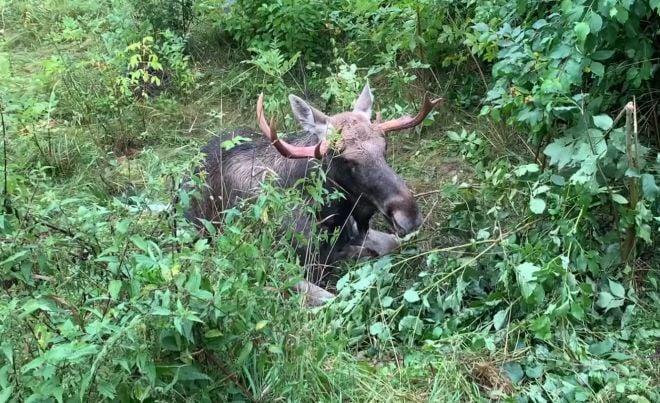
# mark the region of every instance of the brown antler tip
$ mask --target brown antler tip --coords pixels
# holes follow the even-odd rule
[[[327,153],[329,149],[329,145],[328,141],[324,140],[319,143],[316,146],[314,154],[315,158],[320,159],[324,156],[323,155]]]
[[[257,103],[257,109],[256,107],[257,116],[258,120],[263,114],[263,93],[261,93],[258,98]]]
[[[276,130],[276,123],[274,119],[274,118],[271,117],[270,123],[269,126],[271,134],[271,136],[274,136],[276,140],[277,138],[276,134],[275,136]]]

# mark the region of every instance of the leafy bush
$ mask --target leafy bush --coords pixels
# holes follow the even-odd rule
[[[650,356],[659,337],[657,309],[640,301],[658,298],[657,272],[645,279],[639,276],[650,264],[642,258],[622,268],[620,254],[621,234],[612,230],[612,220],[601,216],[597,199],[552,172],[542,172],[536,163],[515,167],[509,161],[502,160],[477,168],[478,190],[449,184],[445,191],[453,197],[455,208],[449,218],[452,229],[469,235],[464,244],[430,249],[409,257],[394,259],[387,257],[346,274],[337,284],[342,299],[332,307],[337,326],[345,328],[351,338],[350,342],[376,355],[389,350],[392,344],[425,345],[429,350],[450,351],[455,338],[483,356],[505,354],[500,365],[513,383],[525,388],[526,401],[562,401],[585,400],[608,396],[620,400],[634,395],[645,401],[658,400],[657,390],[645,387],[652,379],[654,365]],[[449,132],[450,136],[461,145],[461,150],[474,164],[482,158],[486,145],[478,142],[469,144],[466,140],[473,135]],[[566,368],[563,363],[566,352],[571,355],[570,361],[579,365],[579,370]],[[408,271],[415,272],[407,278],[402,289],[401,275]],[[600,203],[611,204],[604,189]],[[649,368],[650,373],[638,372],[635,368]]]
[[[228,376],[247,367],[252,374],[268,372],[302,359],[309,353],[290,345],[291,338],[315,338],[313,331],[305,326],[307,314],[297,308],[297,299],[283,300],[279,292],[288,288],[300,273],[291,244],[291,231],[282,235],[279,228],[301,201],[297,194],[265,186],[263,195],[240,214],[237,209],[227,216],[224,232],[210,244],[205,241],[194,241],[188,224],[174,234],[169,231],[171,222],[158,212],[166,208],[159,198],[167,194],[165,176],[180,175],[185,168],[168,166],[154,176],[148,175],[144,193],[124,199],[110,199],[105,203],[78,197],[63,198],[59,190],[47,190],[36,175],[16,184],[8,202],[12,213],[2,215],[2,248],[4,252],[2,282],[6,291],[2,294],[0,335],[2,339],[1,380],[4,393],[25,401],[72,397],[80,400],[170,398],[180,394],[215,400],[212,396],[256,394],[266,396],[272,386],[283,387],[282,380],[252,379],[250,383]],[[274,254],[262,255],[263,247],[274,250]],[[152,166],[160,161],[144,161]]]
[[[135,18],[139,21],[147,22],[152,26],[149,28],[156,32],[167,31],[171,30],[180,35],[187,34],[194,19],[194,14],[195,0],[145,0],[141,1],[130,1],[135,10]]]
[[[329,38],[336,35],[335,31],[330,29],[328,17],[340,2],[334,1],[325,1],[317,0],[305,2],[298,2],[291,0],[280,0],[268,3],[251,0],[237,0],[228,6],[229,10],[218,22],[220,28],[227,31],[233,38],[245,48],[256,48],[265,49],[274,43],[276,47],[284,51],[287,58],[301,51],[309,61],[318,61],[325,60],[329,56],[327,44]],[[213,1],[213,3],[226,3]]]

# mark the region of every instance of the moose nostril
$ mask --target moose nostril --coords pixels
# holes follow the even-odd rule
[[[415,219],[415,229],[420,228],[423,223],[423,218],[422,214],[418,212]]]

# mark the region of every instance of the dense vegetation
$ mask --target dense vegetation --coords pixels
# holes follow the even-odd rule
[[[475,1],[471,0],[254,1],[250,0],[0,0],[0,113],[2,129],[0,243],[0,401],[478,401],[660,401],[660,196],[660,79],[660,0]],[[287,94],[302,95],[329,113],[347,109],[367,79],[374,90],[377,109],[387,118],[415,111],[426,92],[447,98],[443,108],[429,116],[421,128],[389,137],[389,160],[415,191],[426,217],[422,231],[404,242],[400,252],[374,261],[344,265],[338,273],[338,297],[324,308],[302,308],[300,297],[286,292],[300,272],[289,236],[279,237],[278,226],[305,195],[264,185],[263,196],[227,213],[224,230],[209,241],[199,240],[181,215],[191,196],[178,187],[200,162],[199,148],[215,131],[241,125],[255,128],[254,109],[258,93],[265,92],[267,113],[293,130]],[[326,196],[315,179],[303,189],[321,202]]]

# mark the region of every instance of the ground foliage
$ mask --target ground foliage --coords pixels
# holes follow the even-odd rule
[[[654,0],[538,1],[327,1],[175,0],[117,1],[0,0],[0,105],[3,141],[2,176],[3,211],[0,217],[0,401],[482,401],[658,401],[660,324],[658,285],[660,213],[659,108],[660,2]],[[178,187],[199,162],[198,148],[214,131],[244,123],[254,128],[254,100],[259,92],[266,92],[266,110],[291,129],[286,94],[301,94],[329,112],[348,108],[366,79],[375,88],[377,108],[387,118],[414,111],[425,91],[446,97],[445,107],[428,118],[422,128],[389,138],[391,163],[409,181],[428,217],[422,231],[394,255],[340,269],[335,302],[314,311],[301,308],[299,297],[285,292],[300,273],[292,246],[296,234],[281,232],[280,225],[307,196],[321,203],[328,198],[316,177],[294,192],[264,186],[263,196],[227,213],[225,228],[209,242],[197,240],[181,213],[192,196]]]

